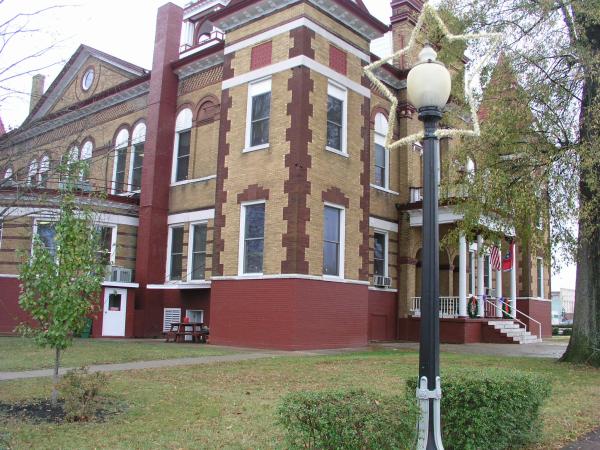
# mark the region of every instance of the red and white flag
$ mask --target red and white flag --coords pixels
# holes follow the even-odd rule
[[[513,266],[514,253],[515,245],[514,243],[510,243],[509,250],[504,258],[503,257],[502,264],[502,270],[505,272],[511,271]]]
[[[490,253],[490,260],[492,268],[494,271],[498,271],[502,270],[502,259],[501,255],[500,250],[497,246],[493,246]]]

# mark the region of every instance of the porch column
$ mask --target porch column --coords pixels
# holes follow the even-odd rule
[[[477,285],[478,307],[478,317],[485,317],[484,300],[485,293],[484,278],[484,272],[485,268],[484,265],[483,242],[483,238],[480,234],[477,237]]]
[[[496,292],[497,302],[496,317],[502,318],[502,304],[500,301],[503,295],[502,276],[502,267],[501,269],[496,271]],[[498,245],[500,256],[502,253],[502,248],[500,242]]]
[[[511,250],[512,258],[511,270],[510,274],[511,278],[511,284],[510,282],[511,289],[510,296],[511,314],[513,318],[516,318],[517,302],[517,293],[516,270],[516,260],[517,262],[516,253],[516,246],[513,242],[511,245],[512,246]]]
[[[467,317],[467,246],[466,237],[462,233],[459,238],[459,317]]]

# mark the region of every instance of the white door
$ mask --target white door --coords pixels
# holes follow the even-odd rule
[[[105,288],[103,316],[102,336],[111,336],[120,337],[125,336],[126,304],[127,302],[127,289],[119,289]]]

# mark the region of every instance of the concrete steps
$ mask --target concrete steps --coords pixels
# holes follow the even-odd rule
[[[508,342],[520,344],[526,344],[542,342],[542,340],[536,336],[532,334],[519,324],[511,320],[496,321],[492,320],[488,322],[488,326],[493,327],[495,331],[505,337]]]

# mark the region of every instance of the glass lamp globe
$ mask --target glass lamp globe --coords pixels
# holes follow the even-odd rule
[[[427,107],[435,107],[441,110],[446,104],[450,96],[451,84],[451,77],[449,72],[443,63],[437,61],[437,54],[431,46],[427,44],[419,54],[419,61],[410,71],[407,78],[407,89],[408,99],[413,106],[418,110]]]

